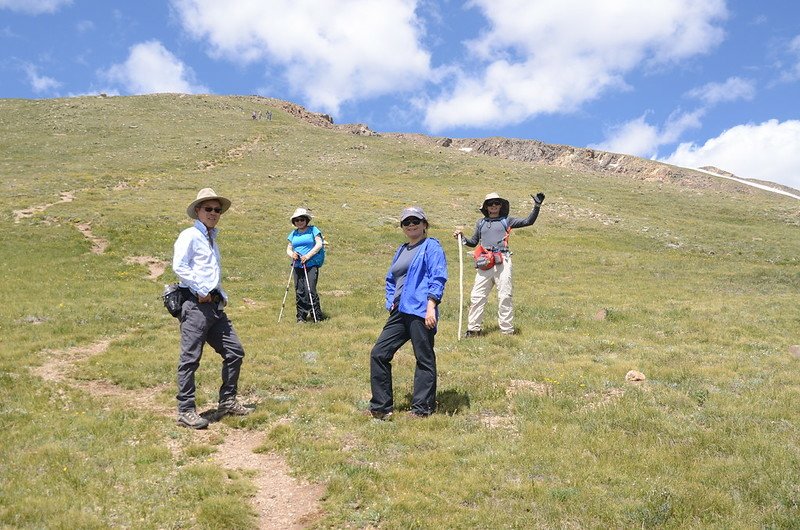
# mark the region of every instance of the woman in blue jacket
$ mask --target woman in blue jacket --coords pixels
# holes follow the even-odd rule
[[[427,237],[428,222],[424,212],[420,207],[407,207],[401,213],[400,224],[408,242],[399,247],[393,259],[386,277],[386,308],[389,312],[389,318],[371,352],[370,369],[372,395],[369,412],[372,417],[381,420],[389,420],[394,410],[391,364],[394,355],[406,342],[411,341],[416,360],[414,384],[410,414],[416,417],[426,417],[434,412],[436,392],[436,361],[434,349],[434,339],[438,317],[438,305],[442,298],[447,277],[447,265],[443,249],[438,240]]]

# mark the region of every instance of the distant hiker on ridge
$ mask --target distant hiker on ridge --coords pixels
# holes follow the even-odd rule
[[[508,239],[511,229],[532,226],[537,219],[545,194],[539,193],[533,198],[535,206],[527,218],[509,217],[510,206],[509,201],[501,197],[496,193],[489,193],[485,198],[480,209],[484,217],[476,222],[474,235],[463,239],[463,245],[476,248],[475,257],[476,276],[471,295],[471,303],[468,315],[468,325],[465,337],[474,337],[481,334],[485,307],[493,285],[497,284],[498,300],[498,321],[501,334],[515,334],[513,323],[512,270],[511,253],[508,246]],[[453,232],[456,238],[464,235],[460,229]]]
[[[237,388],[240,371],[245,352],[230,320],[224,310],[229,298],[222,288],[221,257],[216,239],[218,231],[216,226],[221,216],[231,206],[231,201],[217,194],[210,187],[199,190],[196,199],[187,206],[187,215],[195,221],[193,226],[182,231],[174,244],[173,269],[180,280],[180,287],[188,289],[191,293],[182,305],[180,316],[180,355],[177,373],[178,393],[176,397],[178,402],[177,424],[198,430],[208,427],[208,420],[197,414],[195,403],[195,373],[199,366],[204,345],[207,341],[222,358],[222,384],[219,391],[219,403],[217,411],[224,414],[245,415],[251,412],[237,400]]]

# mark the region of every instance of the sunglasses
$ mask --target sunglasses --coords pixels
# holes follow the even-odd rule
[[[413,217],[401,221],[401,226],[406,227],[412,225],[417,226],[415,225],[419,225],[422,221],[421,219]]]
[[[222,212],[222,208],[216,207],[207,207],[209,206],[201,208],[204,210],[204,211],[209,213],[213,211],[213,212],[218,213],[218,214]]]
[[[486,203],[488,207],[489,206],[498,206],[502,205],[502,202],[500,201],[491,201]]]
[[[307,223],[308,221],[309,220],[303,217],[299,217],[299,218],[292,219],[292,224],[296,224],[301,221],[305,222]]]

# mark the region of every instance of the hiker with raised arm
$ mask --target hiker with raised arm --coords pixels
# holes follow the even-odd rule
[[[501,197],[496,193],[491,193],[485,196],[480,210],[484,217],[476,222],[474,234],[470,237],[464,237],[462,230],[454,231],[454,237],[462,236],[464,245],[476,249],[474,254],[476,271],[475,282],[472,290],[466,337],[473,337],[481,335],[485,307],[493,286],[497,285],[498,301],[498,322],[501,333],[510,335],[515,333],[513,322],[512,279],[512,263],[508,240],[511,230],[533,225],[539,214],[541,205],[545,198],[544,193],[538,193],[533,197],[534,207],[526,218],[509,217],[510,205],[508,200]]]
[[[319,268],[323,265],[325,256],[323,236],[319,228],[310,224],[312,217],[309,211],[304,208],[297,208],[290,218],[292,225],[296,228],[287,235],[288,244],[286,250],[287,255],[292,259],[295,283],[296,299],[296,323],[319,322],[325,318],[321,310],[317,287],[319,275]]]
[[[221,256],[217,240],[218,231],[216,227],[221,217],[230,207],[232,201],[216,194],[212,188],[204,188],[199,191],[195,200],[188,205],[186,212],[189,217],[195,220],[193,226],[182,230],[175,243],[172,267],[180,281],[179,286],[187,293],[180,310],[180,355],[177,373],[178,392],[176,397],[178,404],[177,424],[198,430],[208,427],[208,420],[197,414],[195,402],[195,373],[199,366],[205,342],[209,344],[222,358],[222,384],[219,390],[219,402],[217,412],[222,414],[245,415],[251,411],[239,402],[237,396],[238,381],[245,352],[230,320],[224,310],[229,297],[222,287]]]

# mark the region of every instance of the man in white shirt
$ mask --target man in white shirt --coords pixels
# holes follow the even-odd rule
[[[222,384],[220,388],[218,412],[225,414],[246,415],[251,411],[237,400],[237,386],[241,366],[245,353],[231,322],[224,311],[228,298],[221,285],[221,256],[216,239],[218,230],[216,226],[221,216],[231,206],[231,201],[217,194],[210,187],[199,190],[196,198],[187,208],[187,215],[196,221],[193,226],[182,231],[174,244],[173,269],[180,280],[180,286],[191,293],[182,305],[180,317],[181,349],[177,373],[178,392],[176,396],[178,403],[177,424],[191,428],[202,429],[208,426],[208,420],[197,414],[195,406],[195,375],[206,341],[222,358]]]

